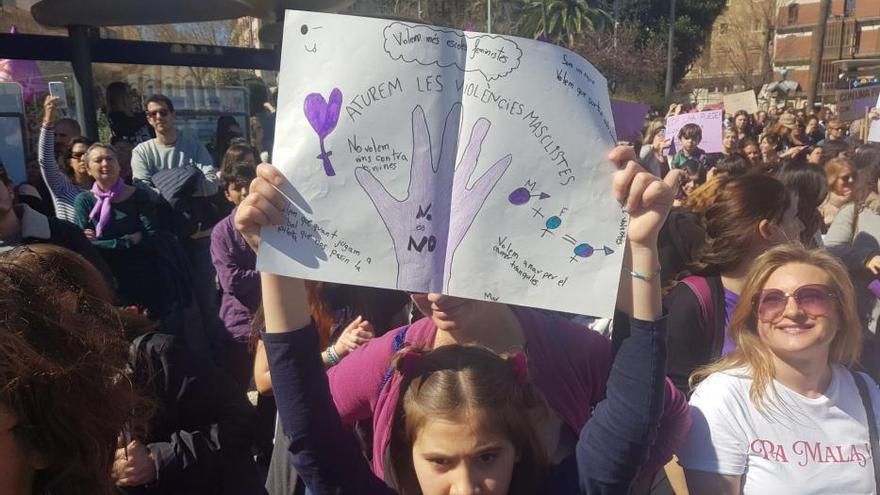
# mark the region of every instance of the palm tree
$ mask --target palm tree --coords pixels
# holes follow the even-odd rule
[[[574,45],[576,37],[583,32],[600,29],[613,23],[611,14],[602,7],[603,2],[599,0],[524,0],[524,12],[519,31],[524,36],[532,37],[536,39],[542,38],[560,45],[569,46]]]

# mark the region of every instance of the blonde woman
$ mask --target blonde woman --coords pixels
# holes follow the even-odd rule
[[[641,162],[646,170],[659,177],[664,177],[669,170],[668,161],[668,151],[671,144],[671,140],[666,138],[665,120],[661,119],[657,119],[649,123],[646,129],[639,154]]]
[[[728,329],[738,350],[693,373],[692,382],[696,387],[690,403],[693,425],[680,457],[691,494],[784,494],[875,493],[876,411],[880,411],[880,390],[869,376],[849,370],[860,354],[862,334],[855,306],[854,292],[845,267],[828,253],[785,244],[769,250],[754,262]]]

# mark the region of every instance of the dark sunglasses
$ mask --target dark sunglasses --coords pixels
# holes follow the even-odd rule
[[[74,152],[70,154],[70,157],[77,160],[81,160],[81,159],[85,154],[85,152]]]
[[[752,303],[756,310],[757,317],[763,322],[777,322],[784,313],[790,297],[794,298],[800,310],[812,317],[819,317],[827,315],[832,309],[833,301],[837,296],[832,289],[823,284],[813,284],[800,287],[791,294],[778,289],[766,289],[756,295]]]
[[[152,111],[148,111],[147,110],[146,115],[152,118],[154,118],[157,116],[164,117],[168,116],[170,112],[168,110],[162,109],[160,110]]]

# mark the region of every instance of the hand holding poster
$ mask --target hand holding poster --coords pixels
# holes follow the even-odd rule
[[[722,130],[723,110],[714,110],[712,111],[689,113],[668,117],[666,123],[666,136],[673,139],[673,152],[681,149],[681,144],[678,138],[679,131],[686,125],[693,123],[699,125],[702,130],[702,140],[697,147],[708,153],[722,152]]]
[[[628,220],[609,192],[612,169],[606,157],[615,140],[606,80],[586,60],[567,50],[537,41],[377,19],[291,11],[286,15],[281,67],[274,161],[291,185],[283,190],[289,201],[285,225],[264,229],[257,268],[294,277],[422,292],[439,292],[462,297],[610,316],[614,307]]]

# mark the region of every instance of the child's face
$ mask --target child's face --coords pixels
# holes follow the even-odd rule
[[[243,185],[229,184],[226,190],[226,198],[232,203],[236,206],[239,206],[243,200],[247,197],[248,191],[248,187]]]
[[[509,490],[517,454],[510,440],[487,425],[478,415],[468,415],[468,419],[452,421],[440,418],[429,419],[418,433],[412,448],[414,470],[423,495],[449,495],[479,493],[483,495],[506,495]]]
[[[681,141],[683,150],[689,154],[696,150],[700,142],[699,139],[684,137],[684,136],[679,140]]]

